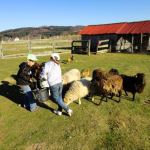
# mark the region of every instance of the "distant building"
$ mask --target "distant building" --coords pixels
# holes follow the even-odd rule
[[[133,50],[135,52],[141,51],[145,51],[150,50],[150,20],[147,21],[131,22],[118,23],[110,24],[95,25],[91,25],[87,26],[77,34],[82,36],[82,40],[89,40],[90,38],[91,42],[90,49],[95,52],[98,41],[104,40],[108,39],[111,40],[111,45],[112,51],[122,51],[128,49],[129,49],[129,51]]]
[[[15,41],[19,41],[19,38],[17,37],[13,40]]]

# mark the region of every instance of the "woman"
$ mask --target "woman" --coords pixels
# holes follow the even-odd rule
[[[55,113],[58,115],[62,115],[62,109],[63,109],[67,112],[69,116],[72,116],[73,112],[73,111],[66,106],[62,99],[62,88],[63,88],[61,76],[61,69],[59,63],[60,57],[57,53],[53,53],[50,58],[50,61],[46,63],[45,62],[44,68],[39,77],[41,79],[43,78],[44,74],[47,74],[47,80],[50,87],[51,94],[54,99],[58,105],[58,110],[54,110],[54,114]]]
[[[19,86],[22,90],[25,95],[24,104],[24,108],[26,108],[30,107],[30,111],[32,112],[40,110],[42,108],[37,107],[36,104],[34,97],[34,96],[29,85],[31,85],[31,82],[33,82],[32,76],[31,69],[30,67],[34,65],[35,61],[37,61],[38,60],[35,55],[31,54],[28,54],[27,57],[27,62],[24,62],[19,65],[19,69],[20,68],[17,75],[17,86]]]

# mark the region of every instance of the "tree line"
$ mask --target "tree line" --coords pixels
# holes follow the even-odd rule
[[[13,39],[17,37],[20,38],[26,37],[27,36],[38,37],[40,36],[41,38],[48,37],[63,35],[75,35],[81,30],[86,27],[84,26],[44,26],[40,27],[36,27],[38,28],[30,27],[14,29],[7,30],[0,32],[0,42],[3,39]]]

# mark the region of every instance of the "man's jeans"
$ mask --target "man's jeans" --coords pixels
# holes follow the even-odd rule
[[[58,110],[61,111],[62,111],[62,107],[67,113],[69,109],[65,104],[62,99],[62,91],[63,87],[62,83],[57,83],[59,84],[56,84],[52,86],[50,86],[50,88],[51,94],[54,99],[58,105]]]
[[[23,91],[24,95],[25,93],[24,104],[25,109],[26,108],[30,106],[30,111],[32,111],[36,106],[36,104],[33,93],[32,92],[30,87],[28,86],[20,86],[20,87]]]

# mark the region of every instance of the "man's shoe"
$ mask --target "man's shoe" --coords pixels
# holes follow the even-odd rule
[[[31,110],[31,112],[38,111],[42,108],[39,107],[35,107],[35,108]]]
[[[68,112],[67,112],[70,117],[72,116],[73,112],[73,110],[69,109]]]
[[[58,115],[62,115],[62,112],[58,110],[54,110],[54,113]]]

